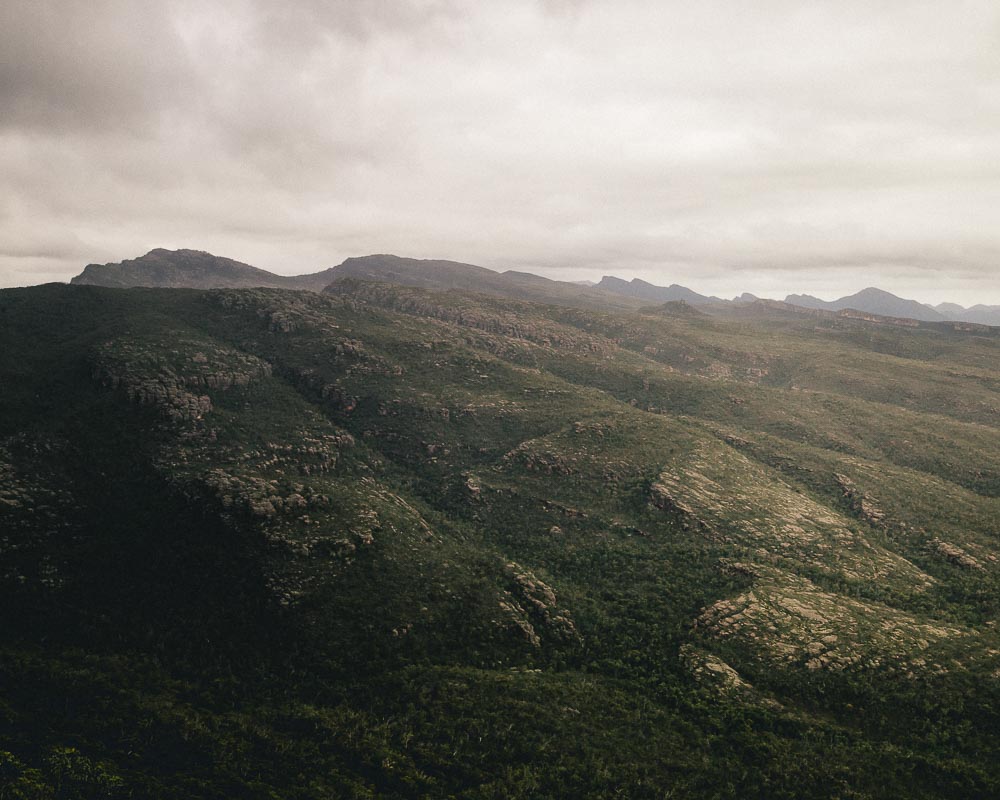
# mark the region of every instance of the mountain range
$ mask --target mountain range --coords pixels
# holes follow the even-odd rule
[[[265,287],[319,291],[336,280],[347,278],[373,280],[432,289],[465,289],[503,296],[597,309],[616,310],[635,309],[643,303],[620,294],[516,271],[497,272],[480,266],[444,260],[414,259],[382,254],[346,259],[342,264],[319,272],[294,276],[280,276],[252,266],[201,251],[156,249],[141,257],[117,263],[88,265],[81,274],[71,280],[71,284],[116,287],[208,288]]]
[[[720,298],[702,295],[688,288],[675,284],[665,287],[657,286],[637,278],[628,281],[612,276],[604,276],[596,286],[605,290],[628,296],[636,297],[649,302],[660,303],[675,301],[682,301],[692,305],[696,305],[725,302]]]
[[[836,311],[851,309],[889,316],[926,321],[961,321],[993,325],[1000,325],[1000,306],[977,305],[970,308],[951,303],[943,303],[933,306],[901,298],[890,293],[872,286],[857,293],[832,301],[824,301],[809,295],[790,295],[785,298],[786,303],[808,308]]]
[[[757,298],[747,292],[731,300],[703,295],[677,283],[663,288],[639,279],[626,280],[605,275],[599,283],[558,281],[521,271],[498,272],[479,266],[444,260],[411,259],[386,254],[349,258],[339,265],[314,273],[285,277],[239,262],[200,251],[154,249],[142,257],[117,263],[89,265],[70,283],[114,287],[212,288],[267,287],[320,291],[335,280],[352,277],[436,289],[462,289],[521,299],[604,310],[633,310],[644,304],[682,301],[694,306],[723,306],[756,302]],[[934,306],[904,299],[873,286],[830,302],[805,294],[789,294],[783,302],[794,307],[837,312],[849,309],[870,314],[930,322],[957,321],[1000,326],[1000,306],[978,305],[967,308],[948,302]]]
[[[492,798],[864,799],[1000,798],[1000,328],[891,318],[854,310],[812,309],[752,298],[720,303],[664,302],[459,264],[372,256],[301,279],[306,287],[137,288],[52,284],[0,292],[0,796],[12,800],[249,798],[253,800]],[[223,281],[271,281],[246,265],[189,251],[88,271],[87,280]]]

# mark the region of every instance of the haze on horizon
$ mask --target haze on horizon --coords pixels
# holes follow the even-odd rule
[[[318,271],[352,256],[384,251],[419,258],[445,258],[575,280],[611,274],[726,296],[746,290],[765,297],[803,291],[829,299],[872,285],[924,302],[1000,303],[1000,7],[991,2],[765,2],[753,4],[562,0],[485,3],[226,0],[222,2],[97,0],[13,0],[0,5],[0,287],[69,279],[89,263],[133,258],[155,247],[203,249],[284,274]]]

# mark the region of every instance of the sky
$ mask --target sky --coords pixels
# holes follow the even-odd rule
[[[873,285],[926,302],[1000,303],[1000,3],[953,0],[786,2],[536,0],[380,2],[376,0],[215,0],[5,0],[0,5],[0,287],[69,279],[87,265],[137,257],[155,247],[200,249],[285,274],[313,272],[369,252],[449,259],[579,281],[613,273],[729,297],[744,291],[774,298],[801,291],[830,299]]]

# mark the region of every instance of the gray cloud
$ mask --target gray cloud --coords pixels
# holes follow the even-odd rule
[[[1000,302],[1000,230],[995,209],[1000,208],[1000,11],[990,2],[664,3],[551,0],[547,2],[305,2],[157,0],[12,1],[0,7],[0,286],[69,278],[90,261],[119,260],[157,246],[202,248],[286,273],[324,268],[350,255],[378,252],[461,259],[500,268],[532,268],[575,279],[611,272],[720,293],[812,291],[833,297],[872,283],[922,299]]]

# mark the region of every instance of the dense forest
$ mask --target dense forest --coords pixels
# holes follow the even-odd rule
[[[752,304],[714,314],[680,303],[614,311],[349,279],[318,292],[274,288],[194,290],[51,285],[0,291],[0,798],[830,798],[1000,797],[1000,329],[893,323]]]

